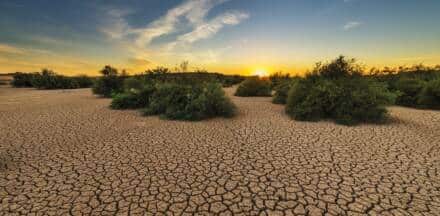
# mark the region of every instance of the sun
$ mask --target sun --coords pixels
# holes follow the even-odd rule
[[[263,69],[258,69],[254,71],[253,75],[256,76],[261,77],[259,78],[263,77],[267,77],[268,75],[268,74],[267,70]]]

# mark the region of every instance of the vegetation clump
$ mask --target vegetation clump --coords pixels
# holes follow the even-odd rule
[[[157,85],[157,90],[153,93],[149,106],[142,110],[144,115],[160,115],[164,118],[178,120],[201,120],[220,116],[221,117],[232,117],[235,113],[235,107],[231,101],[226,96],[220,85],[216,83],[212,83],[191,85],[185,85],[174,83],[165,83]]]
[[[68,89],[85,88],[89,88],[93,84],[93,80],[91,78],[84,75],[79,76],[71,77],[60,75],[48,69],[43,69],[41,73],[16,73],[13,75],[13,79],[11,83],[13,87],[33,87],[39,89]]]
[[[220,83],[216,82],[189,82],[185,77],[182,79],[174,76],[167,76],[169,71],[162,68],[146,73],[146,74],[128,78],[123,82],[122,91],[118,93],[112,94],[112,101],[110,107],[114,109],[140,109],[144,115],[159,115],[166,119],[194,121],[217,117],[230,117],[234,116],[236,110],[235,106],[225,94]]]
[[[428,67],[421,65],[417,65],[410,67],[400,67],[397,69],[384,68],[382,71],[373,69],[370,76],[371,78],[380,82],[385,83],[389,86],[389,90],[397,93],[396,105],[426,109],[440,109],[437,105],[439,100],[435,100],[435,86],[436,80],[440,80],[440,66],[434,67]]]
[[[34,87],[32,83],[34,78],[35,77],[37,73],[27,73],[17,72],[13,74],[13,80],[11,81],[11,85],[14,87],[18,88],[25,87],[30,87],[28,88]]]
[[[275,91],[272,101],[275,104],[286,104],[289,91],[292,86],[295,86],[298,81],[298,79],[289,79],[291,80],[286,80],[274,87],[274,91]]]
[[[419,95],[418,100],[418,104],[419,104],[421,108],[432,109],[440,109],[440,79],[436,79],[428,82],[426,84]]]
[[[123,92],[123,86],[124,80],[126,76],[123,72],[120,76],[117,69],[107,65],[99,72],[103,75],[102,76],[98,78],[94,84],[93,88],[92,90],[94,94],[100,95],[104,97],[110,97],[114,94],[117,94]]]
[[[388,90],[385,85],[376,82],[363,77],[361,68],[355,64],[355,60],[347,60],[342,56],[328,64],[318,64],[313,71],[304,78],[299,80],[289,91],[287,100],[286,111],[288,115],[297,120],[306,121],[317,121],[323,119],[331,119],[340,124],[348,125],[352,125],[365,122],[377,123],[384,122],[387,118],[387,112],[385,106],[394,102],[396,95]]]
[[[267,97],[271,96],[271,86],[269,81],[267,80],[257,78],[253,77],[254,78],[249,78],[242,82],[238,87],[235,93],[235,96],[246,97],[263,96],[267,96]]]

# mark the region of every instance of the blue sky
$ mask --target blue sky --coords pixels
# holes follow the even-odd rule
[[[212,71],[247,74],[259,69],[270,71],[282,70],[286,72],[302,72],[312,67],[314,62],[329,60],[341,54],[356,58],[368,67],[388,65],[392,66],[424,63],[429,65],[440,64],[440,28],[438,24],[440,17],[440,1],[434,0],[274,0],[97,0],[84,1],[72,0],[56,1],[52,0],[1,0],[0,8],[0,72],[25,71],[37,71],[43,68],[51,68],[61,73],[72,74],[95,74],[104,64],[110,64],[133,73],[161,65],[172,67],[184,60],[188,60],[193,68],[202,68]]]

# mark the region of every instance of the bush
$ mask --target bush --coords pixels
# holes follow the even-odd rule
[[[286,104],[289,90],[293,86],[297,83],[297,79],[293,79],[291,80],[287,80],[283,82],[282,82],[275,87],[274,88],[275,92],[272,101],[275,104]]]
[[[12,86],[15,87],[33,87],[32,82],[32,81],[36,75],[38,73],[24,73],[18,72],[13,74],[13,79],[11,83]]]
[[[422,108],[431,109],[440,109],[440,79],[436,79],[436,80],[429,81],[424,87],[420,94],[418,99],[418,103]]]
[[[235,95],[238,96],[242,97],[263,96],[271,96],[271,92],[270,83],[269,81],[256,78],[249,78],[241,83],[237,89]]]
[[[92,90],[94,94],[96,94],[100,95],[104,97],[111,97],[112,94],[115,94],[123,92],[123,84],[125,77],[126,76],[119,76],[118,73],[117,69],[113,68],[112,67],[107,65],[99,72],[103,75],[102,76],[98,78],[95,82]]]
[[[152,94],[155,92],[155,86],[151,85],[145,85],[137,89],[135,89],[131,88],[127,89],[122,93],[117,93],[113,95],[112,101],[110,107],[114,109],[136,109],[143,108],[148,106],[151,99]]]
[[[419,79],[411,78],[400,78],[395,84],[396,90],[399,91],[400,95],[399,96],[396,100],[396,104],[399,105],[405,106],[416,107],[418,106],[418,98],[420,93],[423,89],[425,85],[425,82]]]
[[[281,72],[277,72],[269,76],[270,83],[271,85],[271,89],[275,89],[280,85],[284,84],[289,81],[291,80],[291,78],[289,74],[284,74]]]
[[[333,119],[337,123],[347,125],[357,124],[363,122],[372,122],[376,123],[383,122],[387,117],[387,111],[384,106],[394,102],[396,95],[387,90],[385,85],[373,81],[361,76],[359,68],[352,60],[346,61],[342,56],[331,63],[324,65],[318,64],[314,71],[305,78],[298,81],[289,91],[287,100],[286,111],[288,115],[297,120],[306,121],[317,121],[321,119]]]
[[[89,88],[92,84],[92,79],[86,76],[69,77],[57,74],[52,71],[47,69],[43,69],[41,73],[14,73],[13,77],[12,85],[15,87],[34,87],[40,89],[67,89],[84,88]]]
[[[85,75],[79,75],[81,76],[72,77],[73,81],[74,82],[75,82],[78,88],[89,88],[93,86],[93,79]]]
[[[226,96],[220,85],[215,83],[191,85],[184,85],[173,83],[164,83],[158,85],[151,98],[150,104],[143,111],[143,115],[160,115],[168,119],[183,120],[200,120],[218,116],[227,117],[232,117],[235,112],[235,107],[232,103]]]

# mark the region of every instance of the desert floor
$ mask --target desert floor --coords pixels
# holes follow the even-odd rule
[[[339,126],[329,122],[309,123],[290,120],[283,112],[283,106],[270,104],[270,98],[243,98],[231,97],[239,109],[239,115],[232,119],[216,119],[200,122],[181,122],[162,120],[157,117],[142,117],[135,111],[115,111],[108,108],[110,100],[94,97],[89,89],[44,91],[28,89],[14,89],[2,87],[0,93],[0,215],[30,214],[47,215],[79,214],[106,215],[137,215],[164,213],[236,214],[251,215],[295,215],[299,214],[320,215],[325,213],[331,215],[440,215],[440,112],[419,110],[397,107],[390,108],[393,120],[388,125],[362,125],[354,127]],[[232,95],[233,89],[227,89],[228,94]]]

